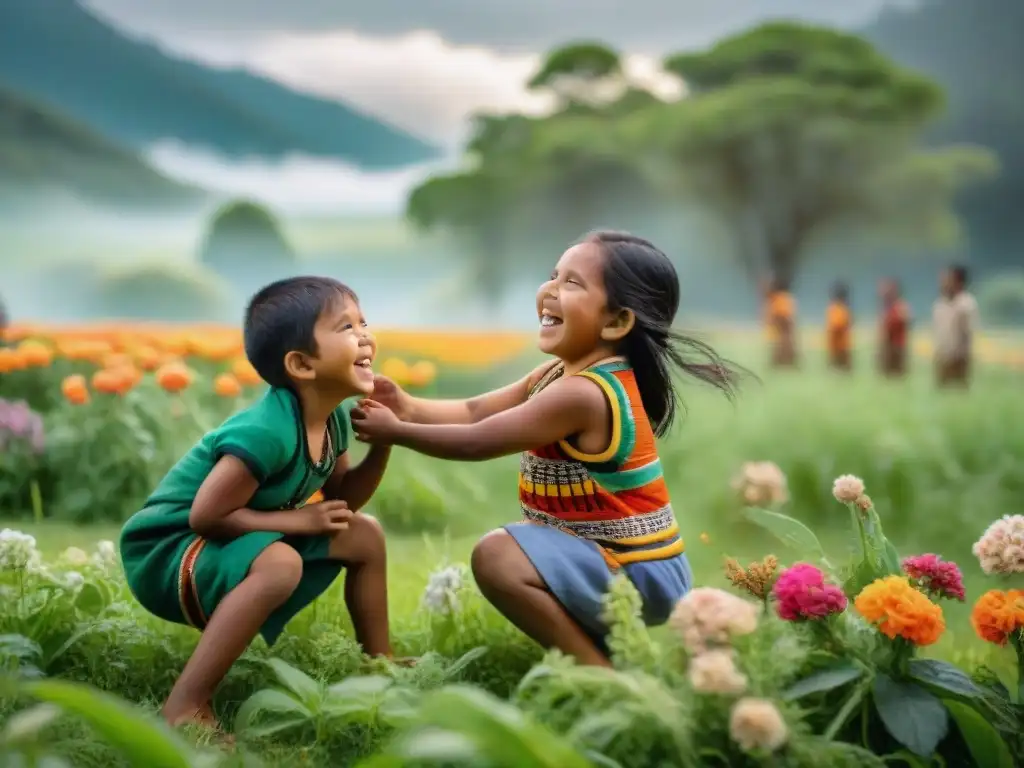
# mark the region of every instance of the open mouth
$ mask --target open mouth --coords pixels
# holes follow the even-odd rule
[[[363,358],[355,362],[355,366],[368,370],[372,370],[372,358]]]
[[[563,323],[562,319],[550,313],[545,310],[542,314],[540,321],[541,327],[554,327]]]

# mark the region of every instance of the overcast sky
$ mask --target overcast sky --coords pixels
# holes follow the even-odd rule
[[[437,142],[457,143],[468,114],[483,109],[523,109],[537,104],[522,88],[543,50],[572,39],[593,38],[606,41],[631,54],[630,69],[641,81],[668,89],[671,84],[657,79],[657,58],[670,51],[706,45],[721,36],[770,18],[789,17],[850,27],[863,24],[893,0],[612,0],[274,0],[84,0],[87,4],[130,32],[157,39],[164,47],[217,64],[246,66],[302,90],[345,100]]]

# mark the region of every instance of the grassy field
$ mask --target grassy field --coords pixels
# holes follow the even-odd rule
[[[864,478],[888,534],[903,555],[934,552],[961,565],[968,593],[966,605],[943,603],[947,630],[941,641],[923,652],[973,668],[983,664],[1008,672],[1011,656],[973,636],[968,619],[971,602],[994,585],[971,555],[971,545],[994,519],[1017,511],[1024,492],[1024,433],[1013,426],[1024,422],[1023,371],[1000,365],[983,365],[969,392],[936,392],[926,360],[918,360],[909,379],[896,382],[875,378],[866,353],[851,377],[827,371],[815,350],[809,350],[804,369],[748,380],[735,404],[711,391],[683,384],[687,413],[662,443],[661,454],[673,500],[699,585],[726,586],[721,563],[729,555],[746,562],[773,552],[785,565],[809,557],[809,552],[790,549],[747,520],[729,482],[745,460],[775,461],[787,475],[790,500],[781,509],[814,529],[831,557],[840,562],[855,544],[847,511],[830,496],[834,477],[848,472]],[[446,463],[399,451],[369,511],[381,519],[389,533],[390,600],[397,651],[417,655],[434,651],[449,659],[484,645],[488,654],[463,673],[465,680],[507,696],[541,653],[469,590],[457,615],[439,616],[423,609],[421,598],[432,573],[449,564],[467,563],[474,541],[488,529],[516,519],[515,457],[474,465]],[[165,695],[195,642],[195,633],[143,615],[111,571],[107,609],[85,622],[93,628],[80,637],[81,609],[55,607],[46,623],[17,611],[0,617],[0,634],[32,637],[44,650],[71,645],[43,665],[49,675],[86,682],[152,708]],[[319,679],[335,682],[367,668],[352,642],[349,622],[337,587],[294,621],[272,653]],[[363,723],[312,737],[309,732],[256,739],[246,745],[269,765],[292,765],[296,754],[308,765],[349,765],[381,743],[384,733]],[[63,519],[61,503],[47,501],[41,521],[13,508],[0,523],[34,535],[48,563],[70,547],[88,549],[100,540],[117,540],[118,524],[112,520],[81,527]],[[259,662],[272,652],[258,640],[218,695],[217,710],[230,722],[242,701],[274,680]],[[86,767],[122,764],[81,725],[62,721],[49,740],[61,751],[75,750],[76,764]],[[721,350],[760,370],[761,350],[749,340],[721,337]],[[104,489],[92,501],[129,511],[133,503]],[[139,388],[139,408],[159,408],[159,394]],[[439,668],[428,665],[412,683],[430,688]],[[63,466],[72,478],[92,483],[86,469]],[[655,640],[667,637],[664,627],[652,633]]]

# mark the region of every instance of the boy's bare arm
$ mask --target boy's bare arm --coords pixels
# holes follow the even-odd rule
[[[376,491],[385,472],[392,447],[384,445],[376,445],[371,447],[363,461],[354,467],[350,466],[347,454],[339,455],[334,471],[323,487],[322,491],[325,499],[345,501],[350,509],[355,510],[362,509]]]
[[[233,539],[250,532],[269,531],[290,535],[312,535],[344,529],[351,514],[344,503],[334,501],[302,510],[256,511],[246,507],[260,486],[256,479],[242,461],[232,456],[224,456],[217,463],[199,488],[189,515],[189,525],[198,535],[212,539]]]

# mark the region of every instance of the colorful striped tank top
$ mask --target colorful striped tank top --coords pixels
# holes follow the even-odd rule
[[[612,568],[633,562],[668,559],[684,552],[684,545],[673,513],[656,448],[655,436],[643,407],[633,370],[626,362],[615,361],[597,365],[577,374],[595,382],[605,395],[611,409],[611,440],[607,449],[596,455],[582,453],[565,440],[522,453],[519,480],[519,500],[525,520],[553,526],[598,544]],[[530,391],[532,396],[563,375],[563,367],[559,363]]]

